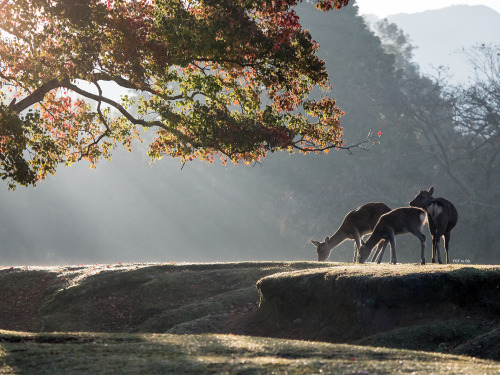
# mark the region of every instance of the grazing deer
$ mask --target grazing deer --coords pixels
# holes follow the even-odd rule
[[[388,241],[390,242],[391,248],[391,254],[390,263],[396,264],[396,255],[395,236],[400,234],[411,233],[415,235],[421,242],[421,264],[425,264],[425,244],[426,236],[421,232],[421,228],[424,224],[426,220],[426,215],[425,211],[419,208],[409,207],[402,207],[393,210],[381,216],[370,237],[362,245],[359,249],[359,255],[358,262],[364,263],[375,246],[382,241],[386,241],[381,250],[378,262],[379,264]],[[375,255],[379,252],[379,249]]]
[[[437,259],[439,263],[442,263],[440,255],[439,243],[442,236],[444,236],[444,244],[446,255],[446,263],[449,264],[449,246],[451,230],[455,227],[458,219],[458,213],[454,205],[449,201],[443,198],[434,198],[432,195],[435,188],[432,187],[428,190],[420,191],[414,199],[410,202],[410,206],[422,208],[428,213],[428,225],[432,240],[432,263],[435,263],[437,254]]]
[[[355,241],[353,261],[357,261],[358,251],[361,245],[361,236],[371,233],[380,217],[391,210],[388,206],[383,203],[367,203],[348,213],[345,217],[341,225],[335,233],[330,237],[327,236],[323,242],[311,240],[311,243],[317,247],[318,261],[327,261],[332,249],[340,244],[347,239]]]

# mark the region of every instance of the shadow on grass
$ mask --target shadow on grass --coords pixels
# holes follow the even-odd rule
[[[231,335],[209,335],[89,334],[35,334],[29,335],[3,331],[0,335],[0,373],[5,374],[75,374],[79,373],[98,374],[164,374],[168,373],[183,374],[259,374],[283,373],[292,374],[315,373],[341,373],[390,374],[396,371],[411,372],[418,374],[436,373],[446,368],[447,374],[480,372],[486,374],[494,374],[500,370],[500,364],[463,357],[446,356],[429,353],[322,343],[306,342]]]

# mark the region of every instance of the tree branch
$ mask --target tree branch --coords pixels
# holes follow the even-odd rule
[[[179,138],[187,141],[191,140],[186,135],[175,128],[167,126],[164,122],[156,120],[157,121],[148,121],[136,118],[129,113],[124,107],[115,101],[101,95],[103,90],[99,90],[100,94],[98,95],[93,94],[84,90],[72,83],[68,77],[61,80],[54,79],[47,82],[39,87],[29,95],[18,102],[17,103],[15,98],[9,105],[9,109],[17,113],[19,113],[37,103],[42,102],[46,94],[52,90],[61,87],[69,89],[82,96],[100,103],[105,103],[111,106],[117,110],[129,121],[133,124],[145,127],[158,127],[172,133]],[[167,120],[176,123],[181,122],[181,116],[172,112],[169,112]]]
[[[79,158],[80,161],[84,156],[89,156],[90,152],[90,150],[93,146],[97,146],[102,139],[108,135],[111,131],[107,122],[101,110],[101,107],[102,101],[98,101],[97,110],[99,117],[100,120],[103,124],[105,126],[106,130],[97,137],[97,139],[94,138],[94,141],[87,146],[87,150],[85,154],[82,153]],[[97,88],[99,92],[99,96],[102,96],[102,90],[100,86],[97,82],[94,82],[94,84]]]
[[[174,128],[167,126],[164,122],[156,120],[157,121],[148,121],[136,118],[129,113],[124,107],[115,101],[101,95],[96,95],[88,92],[71,83],[69,79],[64,79],[60,87],[64,87],[73,91],[80,95],[98,102],[103,102],[115,108],[129,121],[133,124],[145,127],[152,127],[156,126],[172,133],[180,139],[189,140],[189,139],[185,134]],[[176,123],[181,121],[181,116],[169,111],[167,120]]]
[[[303,152],[322,152],[331,149],[339,149],[346,150],[351,155],[353,154],[351,149],[358,148],[362,150],[368,151],[367,147],[361,146],[372,141],[373,136],[371,129],[365,139],[355,144],[349,146],[333,145],[317,148],[319,147],[312,147],[310,148],[306,147],[302,147],[298,145],[301,141],[296,141],[293,147]]]
[[[2,10],[9,1],[10,0],[6,0],[2,1],[2,3],[0,3],[0,10]]]
[[[8,81],[15,81],[15,77],[8,76],[4,75],[1,71],[0,74],[0,78],[1,78]]]
[[[9,109],[17,113],[19,113],[33,105],[39,102],[43,101],[46,94],[52,90],[62,86],[62,82],[56,79],[54,79],[47,82],[39,87],[29,95],[16,103],[15,97],[9,105]]]
[[[129,81],[119,76],[114,77],[108,73],[104,72],[98,73],[93,73],[93,81],[103,81],[114,82],[120,86],[127,89],[143,91],[147,92],[153,95],[158,96],[165,100],[171,101],[190,98],[192,99],[196,94],[199,94],[199,92],[195,92],[189,97],[184,96],[186,95],[180,94],[172,96],[166,95],[162,95],[148,86],[138,86],[133,84]]]

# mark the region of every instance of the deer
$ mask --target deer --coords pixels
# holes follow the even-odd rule
[[[391,210],[386,204],[378,202],[371,202],[360,206],[356,209],[349,212],[344,218],[342,223],[336,232],[330,237],[327,236],[323,242],[311,240],[311,242],[316,248],[318,256],[318,261],[326,261],[334,248],[346,240],[355,240],[353,262],[356,262],[358,255],[358,250],[361,245],[361,237],[372,232],[380,217]]]
[[[442,264],[439,246],[440,240],[444,235],[444,246],[446,254],[446,264],[449,264],[449,247],[451,231],[456,225],[458,220],[458,213],[454,205],[446,199],[433,197],[434,188],[432,186],[427,190],[423,190],[418,193],[414,199],[410,202],[410,206],[422,208],[427,212],[428,220],[428,226],[432,239],[432,263],[436,263],[436,255],[438,263]]]
[[[408,233],[415,235],[421,241],[421,264],[425,266],[425,257],[426,237],[421,231],[422,226],[425,224],[427,216],[425,210],[415,207],[399,207],[381,216],[372,233],[366,242],[363,241],[359,250],[358,263],[364,263],[375,246],[383,241],[382,247],[376,250],[373,260],[379,252],[378,264],[380,262],[388,241],[391,246],[391,251],[390,264],[396,264],[396,251],[395,236]]]

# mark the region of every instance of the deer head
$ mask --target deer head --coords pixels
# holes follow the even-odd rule
[[[434,189],[433,187],[430,187],[429,190],[424,190],[420,191],[417,195],[409,204],[409,205],[413,207],[417,207],[425,209],[430,202],[434,200],[433,196],[432,196]]]
[[[328,245],[329,240],[331,239],[327,236],[324,241],[325,242],[319,242],[311,239],[311,243],[316,246],[317,250],[318,257],[318,261],[326,261],[328,258],[331,251],[331,249]]]

